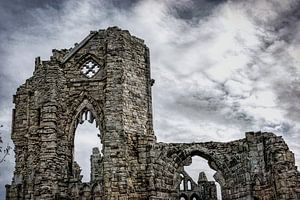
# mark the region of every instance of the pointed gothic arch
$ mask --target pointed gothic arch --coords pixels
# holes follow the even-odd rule
[[[200,197],[195,193],[193,193],[190,198],[190,200],[200,200]]]
[[[65,136],[67,143],[66,148],[68,148],[68,168],[69,172],[73,177],[74,157],[74,142],[76,131],[78,124],[83,123],[83,120],[90,120],[90,122],[95,121],[96,123],[96,127],[99,131],[98,135],[99,137],[100,143],[103,143],[104,125],[104,120],[103,105],[101,105],[101,102],[97,101],[86,92],[82,92],[78,95],[74,96],[70,99],[70,106],[67,110],[68,116],[65,129]]]
[[[74,136],[77,126],[80,122],[79,116],[80,117],[87,111],[91,112],[91,113],[93,117],[96,122],[96,127],[99,129],[100,133],[100,139],[102,139],[102,135],[104,131],[104,120],[104,116],[102,107],[104,107],[94,99],[91,97],[85,94],[81,94],[81,95],[74,97],[73,100],[75,101],[70,108],[69,111],[68,126],[67,124],[65,132],[68,136],[68,138],[71,142],[74,138]]]

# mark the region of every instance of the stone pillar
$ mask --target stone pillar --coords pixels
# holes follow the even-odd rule
[[[140,139],[145,141],[149,134],[153,134],[152,127],[152,123],[150,118],[151,112],[150,74],[145,56],[146,52],[146,48],[142,41],[132,36],[126,31],[122,31],[116,28],[107,29],[106,70],[107,77],[106,88],[106,105],[105,103],[106,132],[104,136],[104,153],[103,157],[104,171],[104,192],[108,199],[122,198],[127,199],[129,193],[130,199],[138,198],[139,194],[135,190],[142,189],[140,183],[143,179],[138,179],[138,173],[139,167],[138,158],[139,154],[138,143]],[[136,189],[133,185],[139,185]]]
[[[90,159],[91,169],[91,182],[103,181],[101,180],[103,179],[101,170],[102,169],[101,165],[102,161],[102,157],[100,153],[99,148],[95,147],[94,149],[93,147],[92,154]]]

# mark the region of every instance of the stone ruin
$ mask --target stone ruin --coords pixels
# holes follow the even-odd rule
[[[196,184],[193,180],[184,170],[181,173],[182,180],[178,188],[177,189],[179,195],[179,199],[182,200],[217,200],[217,190],[216,185],[214,181],[208,181],[206,176],[204,172],[200,172],[198,177],[198,181]]]
[[[7,200],[53,199],[141,200],[216,199],[215,183],[207,180],[205,174],[200,173],[197,184],[184,172],[184,166],[189,164],[193,156],[199,156],[207,160],[210,167],[216,171],[214,178],[220,185],[223,200],[292,200],[300,199],[300,174],[295,165],[294,155],[289,149],[283,138],[267,132],[247,132],[245,138],[227,143],[217,142],[177,143],[157,143],[153,130],[151,88],[154,82],[150,75],[150,65],[149,50],[143,41],[116,27],[112,27],[105,30],[93,31],[80,43],[71,49],[53,50],[53,55],[46,62],[36,57],[34,75],[19,87],[14,98],[15,110],[13,108],[12,137],[15,147],[15,170],[11,185],[6,185],[6,196]],[[95,148],[91,157],[91,181],[87,183],[81,182],[80,167],[74,160],[74,135],[77,126],[84,117],[97,125],[102,146],[101,155],[99,149]]]

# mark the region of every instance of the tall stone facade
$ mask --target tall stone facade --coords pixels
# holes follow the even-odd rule
[[[94,31],[72,49],[54,50],[50,60],[42,61],[36,58],[34,75],[19,87],[14,98],[15,107],[13,114],[12,138],[15,145],[16,164],[12,184],[6,186],[8,200],[51,199],[84,199],[123,200],[132,199],[169,200],[195,198],[191,196],[181,196],[180,185],[183,179],[184,166],[188,165],[192,157],[197,155],[207,160],[211,168],[216,171],[215,180],[220,184],[223,200],[241,200],[258,199],[271,200],[300,199],[300,174],[295,165],[294,156],[282,138],[270,133],[246,133],[246,138],[228,143],[210,142],[200,143],[157,143],[153,130],[152,117],[151,87],[154,81],[150,78],[150,66],[149,51],[143,41],[116,27],[112,27],[105,30]],[[82,184],[79,165],[74,161],[74,136],[77,125],[84,120],[95,121],[99,130],[100,139],[103,147],[100,155],[98,149],[93,149],[91,182]],[[198,183],[193,182],[193,186],[200,188],[200,192],[196,199],[202,198],[201,189],[208,187],[213,194],[214,183],[205,180],[205,175],[201,174]]]

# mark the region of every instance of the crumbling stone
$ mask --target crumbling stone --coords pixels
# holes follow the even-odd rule
[[[43,61],[38,57],[35,63],[34,75],[18,88],[14,97],[15,109],[13,110],[12,137],[15,147],[15,170],[11,185],[6,186],[7,200],[56,199],[143,200],[173,200],[181,198],[216,199],[215,183],[207,180],[202,172],[196,184],[184,171],[183,167],[189,164],[192,156],[196,155],[207,159],[210,167],[216,171],[215,178],[220,185],[223,200],[276,199],[285,200],[300,199],[300,175],[295,164],[294,156],[282,138],[270,133],[252,132],[246,133],[246,138],[226,143],[215,142],[195,143],[157,143],[153,130],[151,87],[154,82],[150,75],[150,64],[149,51],[143,41],[116,27],[112,27],[105,30],[93,31],[80,43],[71,49],[55,50],[49,61]],[[77,125],[84,120],[95,121],[100,133],[99,138],[103,147],[101,156],[99,149],[94,149],[91,158],[91,182],[85,183],[81,181],[80,168],[74,160],[74,136]],[[181,191],[180,184],[183,179],[191,182],[191,190]]]

